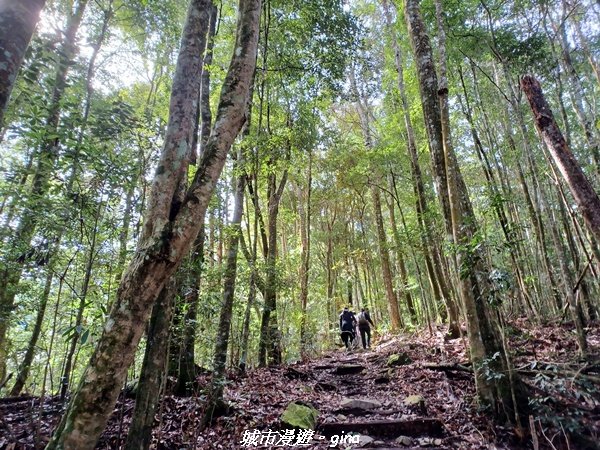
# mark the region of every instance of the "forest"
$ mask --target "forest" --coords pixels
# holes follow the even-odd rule
[[[0,449],[160,449],[317,448],[600,449],[600,148],[600,2],[591,0],[0,0]],[[356,313],[368,308],[372,342],[369,349],[359,336],[345,348],[340,335],[345,306]]]

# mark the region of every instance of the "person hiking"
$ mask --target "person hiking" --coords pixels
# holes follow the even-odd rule
[[[354,330],[357,322],[354,313],[350,311],[348,307],[344,307],[344,308],[339,317],[339,323],[341,338],[348,351],[349,350],[356,335]]]
[[[358,325],[364,349],[370,348],[371,332],[370,326],[372,325],[374,328],[374,324],[369,315],[368,308],[362,308],[360,312],[357,317]]]

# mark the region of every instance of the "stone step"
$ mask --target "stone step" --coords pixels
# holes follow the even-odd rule
[[[438,436],[442,435],[444,428],[443,424],[440,420],[432,418],[419,418],[415,419],[393,420],[358,421],[354,422],[337,422],[323,423],[319,425],[318,430],[326,436],[340,435],[346,433],[354,432],[370,436],[394,438],[402,435],[409,436]]]

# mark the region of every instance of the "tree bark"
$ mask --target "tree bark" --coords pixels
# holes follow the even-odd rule
[[[24,211],[17,227],[9,243],[3,251],[4,260],[0,263],[0,380],[4,378],[7,353],[7,345],[6,334],[24,264],[23,258],[19,257],[30,245],[36,230],[39,218],[39,203],[46,195],[49,183],[59,151],[59,140],[56,136],[59,124],[63,98],[66,87],[68,71],[77,52],[76,37],[88,0],[81,0],[69,18],[59,54],[61,55],[57,64],[56,73],[46,121],[46,132],[48,137],[44,139],[37,155],[37,162],[28,199],[28,206]]]
[[[568,146],[555,120],[552,112],[544,96],[539,83],[534,77],[526,75],[521,80],[521,87],[526,95],[532,110],[535,124],[546,144],[554,161],[565,180],[581,212],[588,227],[597,240],[600,240],[600,200]]]
[[[298,188],[298,212],[300,217],[301,253],[300,280],[300,304],[302,313],[300,327],[300,352],[303,359],[308,358],[310,353],[310,343],[307,334],[307,315],[308,293],[310,262],[310,246],[311,206],[312,178],[312,149],[309,149],[308,176],[307,184],[305,192],[300,188]],[[306,207],[303,205],[306,201]]]
[[[176,290],[174,281],[172,278],[162,290],[153,308],[148,331],[148,337],[136,395],[135,406],[130,427],[124,447],[125,450],[148,450],[152,440],[152,431],[156,408],[162,396],[166,379],[167,372],[169,331],[172,317],[174,296]]]
[[[172,213],[154,198],[147,209],[144,232],[132,261],[124,275],[116,299],[96,349],[64,416],[47,448],[51,450],[64,449],[92,450],[106,423],[114,405],[153,305],[170,276],[174,273],[196,237],[203,221],[207,206],[232,144],[245,120],[246,103],[255,66],[261,4],[261,0],[240,0],[235,49],[222,89],[214,127],[206,145],[193,181],[180,208]],[[181,52],[176,75],[187,81],[182,84],[174,82],[174,86],[181,86],[181,90],[175,90],[171,107],[176,110],[171,113],[189,123],[187,131],[178,121],[171,120],[156,178],[153,182],[153,192],[170,205],[175,187],[169,178],[177,178],[190,152],[191,137],[194,127],[184,116],[186,111],[193,116],[199,93],[199,51],[190,51]],[[192,20],[196,21],[204,8],[203,0],[192,0],[190,6]]]
[[[277,256],[277,225],[280,202],[287,180],[287,169],[286,169],[278,185],[275,174],[270,174],[268,182],[268,239],[265,281],[265,292],[264,307],[261,324],[261,333],[259,345],[259,366],[264,367],[267,363],[267,352],[270,356],[269,364],[278,365],[282,362],[282,353],[279,330],[277,323],[277,270],[276,266]]]
[[[40,13],[45,4],[46,0],[4,0],[0,5],[0,130],[3,126],[5,112],[15,82],[26,51],[40,17]]]
[[[246,177],[243,173],[237,177],[235,192],[233,216],[230,225],[229,240],[223,284],[222,307],[217,332],[213,365],[213,372],[210,386],[208,388],[207,401],[201,427],[205,429],[213,420],[224,409],[223,394],[225,382],[227,352],[229,340],[236,283],[237,265],[238,252],[240,236],[242,232],[241,225]],[[238,151],[237,167],[243,164],[241,151]]]
[[[448,310],[449,336],[455,338],[460,337],[459,318],[459,310],[455,300],[450,294],[443,276],[441,274],[441,262],[437,256],[437,252],[431,249],[435,241],[432,236],[430,220],[427,215],[428,203],[417,152],[417,144],[410,114],[410,109],[406,93],[403,76],[404,70],[403,65],[403,55],[395,34],[392,24],[392,19],[387,0],[382,0],[388,32],[394,49],[398,91],[399,91],[407,136],[407,145],[411,162],[411,170],[418,222],[421,229],[421,239],[426,266],[433,295],[437,309],[442,300]]]
[[[483,264],[483,256],[478,249],[472,249],[470,244],[477,231],[476,221],[456,159],[451,143],[448,115],[444,105],[447,88],[443,85],[439,89],[433,59],[433,54],[427,32],[421,16],[417,0],[405,0],[405,13],[412,47],[415,54],[419,87],[432,158],[440,164],[439,171],[445,178],[446,184],[440,185],[439,195],[449,207],[444,210],[447,225],[450,229],[454,243],[458,245],[457,264],[460,274],[461,297],[466,311],[471,358],[475,369],[476,388],[480,402],[490,407],[493,414],[502,419],[518,422],[517,407],[517,382],[497,329],[497,311],[492,311],[488,305],[489,288],[486,284],[486,275],[489,271]],[[489,376],[489,371],[503,375],[492,380]]]

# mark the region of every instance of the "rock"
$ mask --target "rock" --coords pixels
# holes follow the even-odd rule
[[[363,410],[367,411],[382,407],[382,405],[379,401],[367,399],[361,398],[363,399],[354,399],[346,398],[340,403],[340,408],[346,410]]]
[[[336,414],[336,419],[340,420],[338,421],[343,421],[347,419],[347,416],[346,416],[342,414],[338,414],[337,416]]]
[[[360,365],[354,365],[350,364],[346,365],[341,365],[335,368],[334,374],[339,375],[343,375],[356,374],[360,373],[364,370],[364,366]]]
[[[358,444],[358,448],[362,448],[367,447],[372,443],[374,442],[374,439],[366,435],[360,435]]]
[[[406,397],[403,401],[403,402],[405,406],[415,408],[419,410],[422,414],[426,414],[426,407],[424,398],[420,395],[413,395]]]
[[[412,446],[412,440],[410,437],[406,436],[400,436],[394,441],[398,444],[404,446]]]
[[[424,447],[435,446],[439,446],[443,443],[441,439],[436,439],[428,437],[424,437],[426,438],[422,438],[418,439],[418,442],[419,446]]]
[[[412,363],[412,359],[405,353],[401,353],[399,354],[393,354],[388,357],[387,366],[392,367],[406,365]]]
[[[294,429],[300,428],[303,429],[310,429],[314,431],[316,424],[319,413],[316,409],[309,405],[301,404],[296,402],[292,402],[287,406],[280,419],[281,423],[283,427],[290,427]]]
[[[418,435],[437,436],[442,435],[444,427],[442,422],[438,419],[432,418],[419,418],[413,419],[409,418],[404,420],[382,420],[333,422],[321,423],[319,427],[322,434],[329,437],[335,435],[339,436],[343,433],[355,432],[372,436],[393,438],[402,435],[420,436]]]

